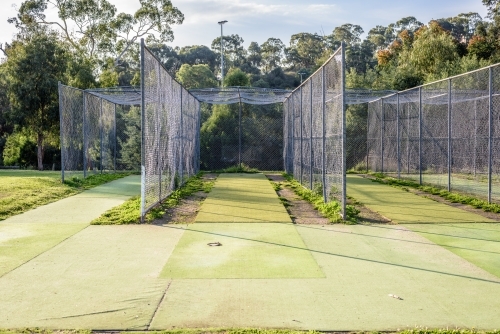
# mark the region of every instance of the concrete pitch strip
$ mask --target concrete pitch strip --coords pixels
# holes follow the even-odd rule
[[[392,330],[415,326],[493,329],[500,328],[500,319],[497,315],[500,304],[500,278],[401,225],[365,226],[327,225],[293,225],[270,184],[262,174],[225,174],[218,178],[212,192],[202,206],[195,223],[188,226],[179,225],[89,226],[77,219],[70,222],[71,215],[64,219],[57,216],[48,222],[38,222],[39,229],[31,233],[45,240],[50,234],[42,224],[73,224],[75,229],[65,232],[58,240],[39,248],[5,270],[0,279],[0,328],[42,327],[51,328],[81,328],[106,330],[232,327],[254,327],[332,330]],[[1,228],[11,235],[10,240],[21,239],[22,232],[11,232],[23,224],[32,224],[19,215],[14,222],[5,221]],[[1,258],[17,258],[22,248],[0,239]],[[33,247],[31,239],[23,239],[27,248]],[[106,198],[121,200],[109,193]],[[88,200],[79,199],[81,206]]]

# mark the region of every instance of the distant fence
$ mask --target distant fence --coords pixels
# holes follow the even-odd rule
[[[496,65],[394,94],[369,103],[368,108],[367,167],[371,170],[409,179],[471,194],[486,198],[490,201],[500,201],[500,66]]]

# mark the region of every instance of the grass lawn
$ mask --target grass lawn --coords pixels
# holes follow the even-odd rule
[[[19,214],[42,205],[44,205],[75,194],[98,185],[120,178],[129,174],[122,173],[112,174],[98,174],[90,176],[85,179],[75,176],[62,183],[60,177],[60,172],[48,171],[44,171],[0,170],[0,220],[3,220],[11,216]]]

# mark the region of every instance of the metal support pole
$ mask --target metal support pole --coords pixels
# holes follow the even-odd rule
[[[64,161],[66,157],[66,151],[64,147],[64,131],[63,112],[62,91],[62,86],[60,80],[58,83],[59,105],[60,130],[60,136],[61,158],[61,182],[64,183],[65,179],[65,168]]]
[[[407,173],[408,177],[410,173],[410,156],[411,158],[410,149],[410,107],[408,104],[407,109],[407,151]]]
[[[238,160],[238,165],[241,170],[242,164],[241,158],[242,148],[242,130],[241,126],[242,108],[242,104],[241,99],[240,90],[238,87],[239,103],[239,107],[238,126],[239,143]]]
[[[115,173],[116,173],[116,169],[117,153],[117,138],[116,119],[116,104],[114,104],[114,114],[113,119],[114,123],[113,126],[113,130],[114,134],[113,135],[114,141],[113,160],[113,168]]]
[[[103,169],[103,100],[104,99],[100,98],[100,117],[99,121],[100,135],[100,171],[102,175]]]
[[[488,108],[488,152],[489,150],[488,157],[488,202],[491,203],[492,199],[492,170],[493,156],[492,158],[493,150],[493,103],[492,99],[493,89],[493,70],[490,66],[489,71],[489,83],[488,87],[489,91]]]
[[[381,173],[384,173],[384,145],[385,125],[385,114],[384,99],[381,99],[382,106],[381,111],[382,115],[381,116]]]
[[[325,76],[325,69],[326,68],[322,67],[322,180],[323,185],[322,187],[323,193],[323,197],[325,204],[327,201],[327,193],[326,170],[326,94],[325,89],[326,91]]]
[[[400,149],[401,145],[400,140],[400,101],[399,93],[397,93],[397,106],[396,113],[397,111],[396,119],[397,125],[396,123],[397,136],[396,134],[397,140],[397,171],[398,179],[400,179],[401,169],[401,154]]]
[[[303,105],[302,90],[302,86],[300,86],[300,183],[303,184],[303,130],[304,126],[303,121]]]
[[[183,158],[184,154],[183,149],[184,151],[183,138],[183,91],[181,86],[180,88],[180,139],[179,154],[180,180],[180,184],[178,185],[182,185],[184,180],[184,173]]]
[[[422,87],[419,87],[419,124],[418,128],[419,142],[419,184],[422,185],[422,134],[423,115],[422,100]]]
[[[341,75],[342,73],[342,210],[343,220],[347,219],[346,206],[347,197],[346,186],[346,124],[346,105],[345,88],[346,84],[345,65],[345,42],[341,42],[342,52],[342,66]]]
[[[145,66],[145,50],[144,39],[141,39],[141,48],[140,52],[141,56],[140,62],[141,62],[141,117],[141,222],[144,222],[145,214],[145,197],[146,191],[145,160],[145,134],[146,130],[145,125]]]
[[[452,160],[452,123],[451,125],[452,117],[452,105],[451,100],[452,84],[451,79],[448,79],[448,163],[448,191],[451,191],[451,182]]]
[[[200,172],[201,166],[200,167],[201,151],[200,135],[201,125],[201,103],[198,103],[198,114],[197,131],[196,135],[197,145],[197,173]]]
[[[477,154],[477,100],[475,100],[474,103],[474,143],[473,148],[474,146],[473,155],[473,173],[474,177],[476,177],[477,169],[477,160],[476,162]]]
[[[292,175],[294,174],[295,158],[295,116],[294,99],[292,95],[291,98],[291,104],[292,108],[291,119],[291,128],[292,126],[291,133],[291,158],[292,156],[291,163],[291,167]]]
[[[369,137],[370,121],[370,117],[369,108],[367,105],[367,110],[366,129],[366,172],[368,175],[369,169],[369,148],[370,150],[369,141]]]
[[[158,61],[158,69],[157,81],[158,79],[157,95],[158,101],[157,99],[156,118],[156,134],[155,138],[157,142],[157,163],[156,167],[158,172],[158,201],[161,202],[162,200],[162,164],[160,151],[161,147],[160,143],[161,127],[162,127],[160,114],[161,110],[161,94],[160,87],[162,87],[161,78],[161,72],[162,70],[161,65]]]
[[[309,159],[310,167],[310,188],[312,191],[313,187],[313,178],[314,170],[313,166],[314,164],[313,157],[314,159],[313,152],[313,88],[312,79],[310,79],[310,125],[309,123],[310,129],[310,155]]]
[[[86,121],[86,110],[87,112],[86,103],[86,94],[84,90],[83,93],[83,104],[82,121],[82,125],[83,145],[83,175],[85,179],[87,175],[87,152],[88,150],[87,145],[86,130],[87,126]]]

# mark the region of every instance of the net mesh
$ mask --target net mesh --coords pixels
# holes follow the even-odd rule
[[[500,148],[498,144],[500,95],[495,89],[500,81],[500,69],[497,65],[419,87],[376,100],[368,104],[367,161],[369,169],[400,177],[408,178],[423,183],[470,194],[491,201],[500,202],[499,177],[498,163],[500,154]]]
[[[143,125],[142,134],[143,138],[142,143],[142,214],[163,200],[190,177],[198,172],[199,165],[198,146],[195,142],[198,137],[199,128],[200,102],[171,77],[158,60],[148,49],[143,48],[143,81],[142,86],[143,92],[142,119]]]
[[[286,171],[290,173],[306,187],[323,196],[325,201],[338,201],[342,206],[345,215],[345,108],[344,83],[343,79],[344,57],[343,50],[339,49],[325,64],[288,97],[283,104],[284,110],[284,137],[285,141],[283,153],[285,160],[284,164]]]

